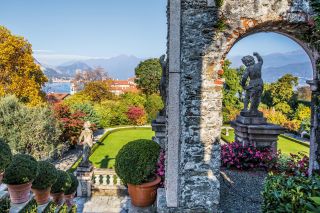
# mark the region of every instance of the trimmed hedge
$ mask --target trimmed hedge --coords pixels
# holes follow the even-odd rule
[[[51,189],[51,193],[59,193],[64,192],[69,188],[70,188],[72,180],[67,172],[61,170],[57,170],[57,177],[58,175],[57,181],[53,184]]]
[[[69,188],[65,190],[67,191],[64,192],[65,195],[69,195],[75,193],[79,184],[79,182],[76,176],[71,173],[69,173],[69,175],[71,179],[71,184]]]
[[[155,141],[142,139],[141,140],[137,140],[130,142],[121,148],[115,159],[115,170],[118,175],[124,183],[128,183],[138,185],[143,183],[154,177],[156,169],[156,165],[160,154],[160,147]]]
[[[37,189],[46,189],[52,186],[57,180],[57,171],[54,165],[46,161],[39,161],[38,163],[39,171],[38,175],[32,184],[32,188]]]
[[[12,155],[11,150],[9,146],[4,140],[0,138],[0,173],[4,171],[11,162],[12,160]]]
[[[30,182],[34,180],[38,174],[38,163],[32,156],[25,154],[17,154],[15,155],[14,155],[11,163],[6,169],[4,174],[3,181],[4,183],[14,185],[22,184]]]

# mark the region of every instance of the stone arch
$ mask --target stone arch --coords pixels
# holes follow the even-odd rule
[[[313,13],[308,0],[225,0],[221,7],[215,3],[221,0],[168,0],[168,86],[168,95],[166,103],[166,125],[167,139],[165,145],[166,151],[166,190],[158,195],[158,212],[217,212],[219,207],[220,175],[220,135],[222,123],[222,92],[223,80],[221,76],[225,56],[234,44],[242,38],[253,33],[267,31],[281,33],[295,40],[307,50],[313,64],[314,70],[313,81],[309,82],[313,91],[312,100],[312,128],[311,165],[313,169],[318,169],[320,160],[316,141],[320,141],[320,122],[318,117],[320,100],[318,63],[319,55],[317,48],[305,41],[304,37],[311,32]]]

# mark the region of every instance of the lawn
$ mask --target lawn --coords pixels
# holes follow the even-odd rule
[[[281,150],[282,153],[286,155],[288,155],[291,153],[296,154],[299,152],[309,155],[309,147],[301,145],[302,144],[297,143],[285,138],[280,136],[278,142],[278,150]],[[229,136],[225,136],[224,133],[225,131],[222,132],[222,137],[225,141],[232,142],[234,141],[234,131],[229,131]]]
[[[152,128],[145,128],[141,129],[137,128],[139,129],[122,130],[112,133],[108,136],[106,137],[102,143],[91,156],[90,160],[94,165],[97,168],[114,168],[115,160],[115,158],[119,150],[126,144],[131,141],[139,139],[149,139],[151,140],[154,135],[154,132],[150,129]]]

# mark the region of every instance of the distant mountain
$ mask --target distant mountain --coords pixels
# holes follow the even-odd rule
[[[68,65],[63,65],[56,67],[56,71],[57,70],[65,77],[73,77],[76,73],[77,70],[92,70],[92,67],[91,67],[85,63],[78,61],[80,62],[75,62]]]
[[[285,53],[274,53],[266,55],[262,55],[262,56],[264,60],[264,67],[279,67],[284,66],[290,64],[296,64],[301,63],[310,62],[310,59],[307,54],[303,51],[298,50],[298,51],[289,52]],[[232,62],[232,67],[237,68],[241,66],[242,65],[241,58],[244,56],[232,56],[227,58]]]
[[[134,76],[135,75],[134,71],[137,66],[143,59],[134,56],[120,55],[118,56],[106,59],[90,59],[82,61],[83,62],[94,68],[99,67],[104,68],[105,70],[111,78],[120,79],[126,79]]]
[[[310,59],[306,53],[302,51],[293,51],[295,52],[281,53],[275,53],[263,56],[264,62],[262,73],[263,78],[265,82],[273,82],[275,81],[284,75],[289,73],[295,76],[299,77],[299,85],[305,85],[307,80],[312,79],[313,69],[311,64]],[[244,56],[232,56],[227,58],[232,62],[231,67],[236,68],[240,67],[242,65],[241,58]]]
[[[288,73],[290,73],[295,76],[299,78],[299,85],[304,85],[306,84],[306,80],[311,80],[313,75],[313,69],[310,63],[306,62],[304,63],[290,64],[278,67],[268,67],[263,69],[262,72],[262,76],[265,82],[273,82],[275,81],[284,75]]]

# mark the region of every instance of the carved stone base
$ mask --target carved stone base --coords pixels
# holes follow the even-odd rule
[[[153,141],[157,142],[164,150],[166,139],[166,123],[165,116],[163,116],[159,114],[156,120],[152,121],[152,129],[155,133],[155,136],[153,137]]]
[[[235,129],[235,141],[241,143],[245,145],[252,145],[256,147],[272,147],[275,152],[277,149],[277,143],[279,134],[284,134],[285,128],[265,122],[266,119],[262,117],[248,117],[238,116],[236,120],[231,122],[231,126]]]
[[[93,174],[93,167],[94,166],[90,165],[87,167],[83,167],[79,166],[76,171],[77,178],[79,182],[79,185],[77,189],[77,196],[80,197],[90,197],[91,195],[92,178]]]

